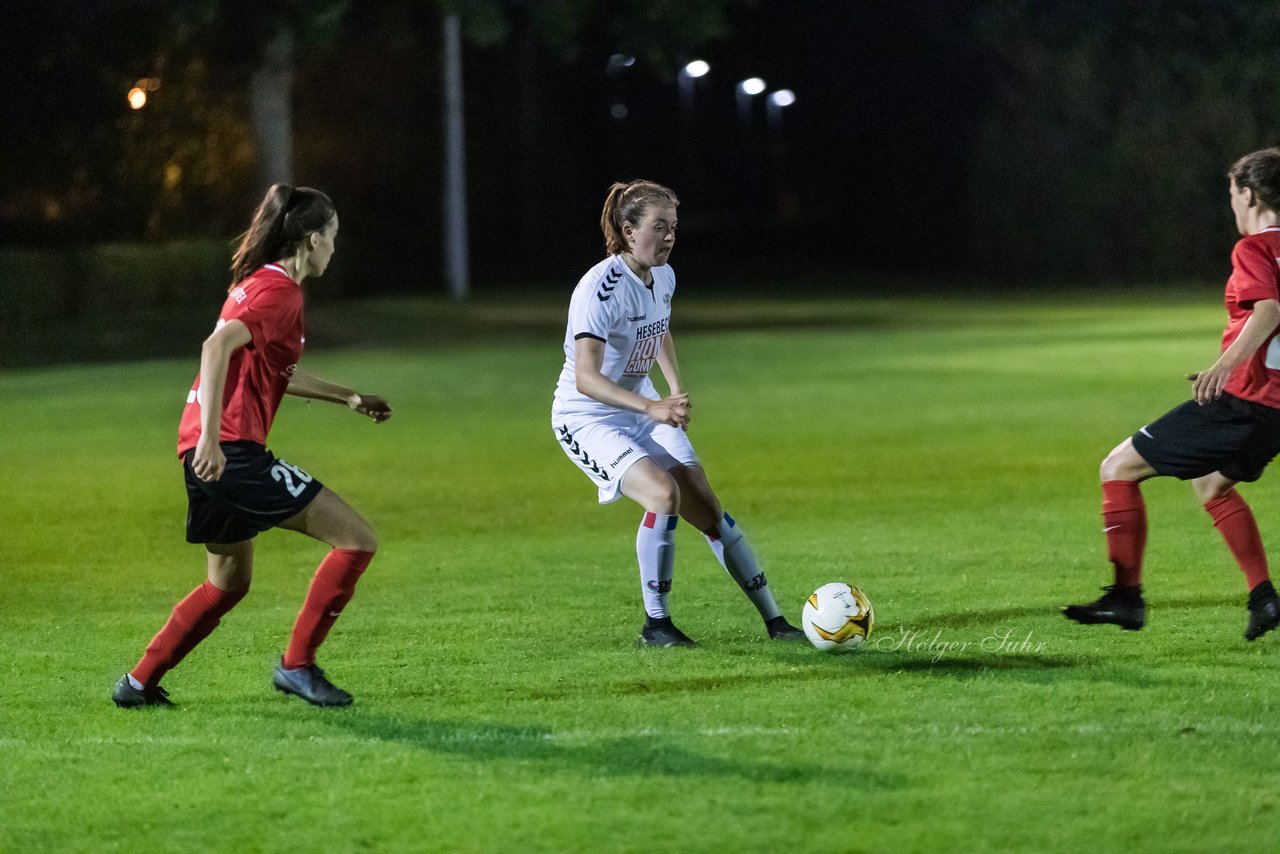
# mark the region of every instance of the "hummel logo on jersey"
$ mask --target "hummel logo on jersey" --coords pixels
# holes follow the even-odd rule
[[[617,268],[611,268],[605,277],[605,283],[601,285],[600,289],[596,295],[599,300],[603,302],[609,300],[611,296],[622,276],[622,272]]]
[[[637,316],[628,316],[628,322],[637,322],[642,321],[647,319],[647,314],[642,314]]]

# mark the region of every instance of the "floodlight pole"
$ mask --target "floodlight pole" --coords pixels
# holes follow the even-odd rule
[[[443,79],[444,83],[443,136],[444,159],[443,204],[443,235],[445,270],[451,296],[455,299],[465,299],[470,293],[467,220],[465,138],[463,107],[462,55],[460,22],[457,15],[447,15],[443,24]]]

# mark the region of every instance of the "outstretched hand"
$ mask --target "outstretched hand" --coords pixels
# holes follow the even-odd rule
[[[392,414],[391,406],[383,399],[377,396],[356,393],[348,401],[349,407],[359,413],[371,417],[377,424],[389,419]]]

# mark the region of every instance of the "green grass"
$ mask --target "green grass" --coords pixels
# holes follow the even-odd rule
[[[259,538],[254,591],[165,682],[179,709],[116,711],[107,696],[176,603],[202,577],[202,550],[182,542],[184,498],[172,441],[196,357],[171,361],[0,374],[0,675],[0,850],[681,851],[1136,851],[1272,850],[1280,840],[1278,637],[1244,643],[1243,580],[1187,487],[1165,479],[1147,484],[1149,627],[1139,634],[1067,624],[1056,611],[1106,582],[1095,467],[1112,445],[1186,396],[1183,373],[1211,362],[1223,317],[1210,291],[1149,298],[716,301],[681,300],[675,332],[696,408],[692,434],[718,492],[751,539],[789,615],[815,586],[838,578],[859,583],[877,606],[877,631],[868,649],[842,658],[766,642],[754,612],[687,525],[679,531],[674,615],[701,647],[667,652],[634,649],[640,613],[634,556],[635,505],[595,506],[593,487],[562,457],[547,422],[565,307],[545,300],[377,303],[313,316],[307,370],[387,395],[397,413],[378,427],[336,407],[286,400],[270,444],[358,506],[380,531],[382,549],[322,652],[322,664],[359,698],[348,710],[318,710],[269,690],[269,674],[323,547],[283,531]],[[1244,489],[1270,542],[1279,541],[1280,496],[1274,477]],[[323,350],[325,340],[389,340],[386,349]]]

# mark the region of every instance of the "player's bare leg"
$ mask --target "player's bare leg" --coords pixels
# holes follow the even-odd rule
[[[643,645],[658,647],[691,646],[695,643],[672,623],[668,609],[668,598],[674,573],[675,531],[681,505],[681,492],[674,478],[647,456],[633,463],[623,476],[620,489],[622,494],[635,501],[646,511],[637,532],[636,548],[646,620],[639,639]]]
[[[752,602],[765,622],[770,637],[775,639],[804,640],[803,632],[787,622],[775,600],[765,575],[745,536],[731,517],[725,513],[701,466],[678,466],[669,471],[680,490],[680,516],[702,532],[720,563]]]
[[[274,673],[273,683],[278,690],[299,696],[316,706],[344,706],[352,703],[352,695],[331,683],[315,662],[315,653],[354,594],[357,582],[373,557],[378,545],[376,534],[368,523],[337,494],[325,488],[305,509],[282,524],[282,528],[299,532],[328,544],[332,549],[320,564],[313,578],[294,626],[289,645]]]
[[[279,527],[301,533],[328,544],[331,548],[376,553],[378,542],[376,533],[366,520],[336,493],[326,487],[304,510],[282,523]]]
[[[207,577],[209,582],[223,590],[245,592],[249,590],[252,578],[254,549],[252,539],[230,544],[206,544],[207,556]]]

